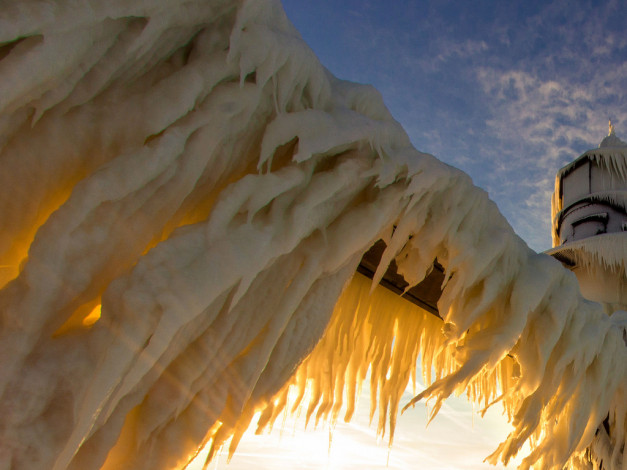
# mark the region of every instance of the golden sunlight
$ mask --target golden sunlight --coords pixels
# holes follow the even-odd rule
[[[399,417],[395,442],[389,449],[386,439],[377,439],[375,425],[369,425],[369,387],[366,383],[363,391],[366,399],[361,400],[350,423],[338,422],[334,428],[324,423],[315,428],[310,424],[306,429],[304,414],[293,416],[282,415],[273,431],[255,434],[258,414],[239,444],[238,449],[231,460],[227,458],[230,441],[225,442],[223,450],[217,453],[211,463],[204,467],[208,446],[188,465],[187,470],[245,470],[252,468],[259,470],[289,470],[293,469],[316,470],[352,470],[356,468],[390,470],[405,470],[411,468],[428,468],[432,470],[502,470],[515,468],[523,458],[517,458],[507,466],[493,466],[481,461],[494,451],[496,443],[503,440],[511,429],[498,405],[490,409],[482,419],[465,397],[452,397],[444,405],[438,416],[427,428],[428,410],[421,404]],[[408,401],[414,393],[410,385],[403,395],[403,403]],[[418,383],[418,389],[422,390],[424,386]]]

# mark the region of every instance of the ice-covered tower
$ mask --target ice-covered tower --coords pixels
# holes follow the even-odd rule
[[[609,134],[596,149],[588,150],[568,165],[559,170],[556,176],[555,190],[552,202],[553,234],[553,248],[547,252],[561,261],[575,273],[579,281],[582,293],[586,298],[606,304],[609,310],[627,307],[627,282],[625,266],[627,262],[627,144],[617,137],[610,121]]]

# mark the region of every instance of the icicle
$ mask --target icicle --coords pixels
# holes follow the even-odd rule
[[[599,306],[581,299],[575,281],[554,259],[533,253],[514,233],[488,197],[462,173],[415,149],[373,88],[337,80],[326,71],[287,20],[278,0],[228,0],[64,1],[49,3],[27,0],[10,4],[0,14],[0,89],[0,216],[0,266],[7,267],[0,282],[0,466],[31,470],[166,469],[185,467],[201,446],[210,445],[209,459],[231,438],[230,453],[258,411],[260,429],[302,407],[310,423],[351,418],[364,380],[370,380],[378,433],[392,443],[399,402],[419,359],[428,388],[418,396],[435,399],[434,413],[451,393],[466,392],[484,408],[502,402],[515,430],[490,459],[506,461],[528,440],[533,448],[523,465],[557,470],[569,461],[580,468],[601,459],[619,469],[625,440],[625,316],[619,312],[609,316]],[[436,258],[447,270],[439,309],[444,322],[376,286],[391,261],[412,285],[420,281]],[[361,256],[380,238],[388,245],[373,283],[354,274]],[[610,237],[584,255],[624,271],[625,254]],[[603,147],[589,157],[625,176],[627,171],[623,150]],[[608,416],[609,433],[596,432]],[[87,315],[100,304],[100,317]],[[563,209],[556,195],[554,212]]]

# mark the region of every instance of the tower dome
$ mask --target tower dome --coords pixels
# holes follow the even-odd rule
[[[625,261],[627,257],[627,144],[617,137],[610,121],[608,136],[604,138],[598,148],[589,150],[558,171],[552,203],[552,213],[553,225],[552,232],[554,248],[547,252],[564,263],[577,275],[583,295],[589,299],[615,306],[627,304],[627,279],[625,275]]]

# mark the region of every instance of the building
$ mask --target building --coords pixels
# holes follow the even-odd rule
[[[558,171],[552,203],[553,234],[553,248],[547,252],[559,260],[577,276],[584,297],[604,304],[608,313],[618,309],[625,309],[627,305],[627,282],[625,266],[627,256],[627,144],[617,137],[610,122],[609,134],[596,149],[589,150]]]

